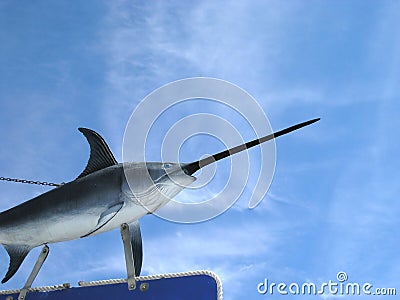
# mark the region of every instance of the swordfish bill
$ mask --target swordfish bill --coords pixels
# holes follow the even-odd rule
[[[243,151],[258,145],[265,142],[299,129],[306,126],[310,125],[320,120],[320,118],[316,118],[305,122],[300,123],[279,131],[268,135],[258,139],[256,139],[246,143],[232,148],[213,155],[207,157],[198,161],[190,163],[183,167],[189,175],[193,174],[198,170],[210,164],[222,159]]]
[[[293,126],[191,163],[137,162],[130,162],[118,163],[104,139],[95,131],[85,128],[78,129],[86,138],[90,147],[90,157],[84,170],[76,179],[53,189],[34,198],[0,213],[0,242],[6,250],[10,258],[9,268],[2,282],[8,281],[17,271],[30,250],[41,245],[67,241],[95,235],[118,228],[125,223],[129,225],[131,236],[131,244],[134,256],[135,275],[139,277],[141,270],[143,253],[139,219],[158,210],[189,185],[197,179],[192,175],[199,169],[224,158],[319,121],[314,119]]]

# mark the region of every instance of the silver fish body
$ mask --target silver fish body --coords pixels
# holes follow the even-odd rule
[[[90,174],[49,191],[0,214],[0,244],[28,245],[33,248],[43,244],[61,242],[76,239],[84,236],[96,228],[101,214],[116,205],[122,205],[117,214],[93,234],[97,234],[118,228],[122,223],[131,223],[145,215],[153,212],[164,205],[189,184],[194,181],[195,177],[183,173],[179,164],[168,163],[168,167],[175,170],[168,174],[161,166],[167,164],[155,163],[127,163],[111,166]],[[170,179],[175,177],[175,181]]]

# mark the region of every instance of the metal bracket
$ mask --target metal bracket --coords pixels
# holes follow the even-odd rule
[[[33,268],[31,273],[28,278],[24,286],[20,291],[18,298],[18,300],[25,300],[27,294],[29,289],[30,289],[33,282],[41,268],[49,253],[49,248],[46,244],[42,249],[42,250]]]
[[[131,243],[131,237],[129,228],[128,224],[124,223],[120,227],[122,239],[123,241],[125,258],[127,274],[128,289],[133,291],[136,287],[135,266],[134,267],[133,251]]]

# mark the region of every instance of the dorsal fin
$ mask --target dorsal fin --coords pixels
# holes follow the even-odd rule
[[[98,133],[92,130],[85,128],[78,128],[79,131],[83,133],[89,143],[90,147],[90,155],[89,160],[85,169],[77,178],[80,178],[94,172],[116,164],[118,163],[114,157],[106,142],[104,140]]]

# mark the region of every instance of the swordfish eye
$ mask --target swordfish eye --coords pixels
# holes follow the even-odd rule
[[[165,163],[164,162],[163,167],[165,170],[170,168],[171,166],[171,164],[169,163]]]

